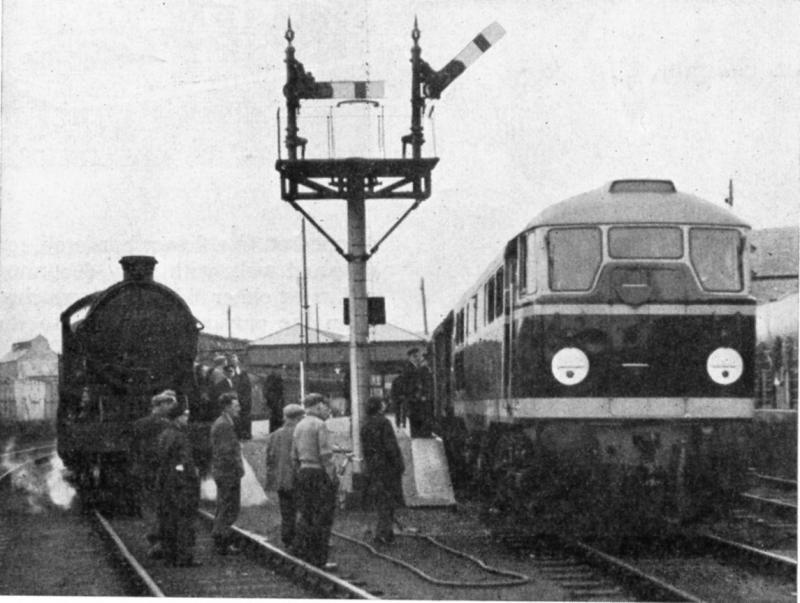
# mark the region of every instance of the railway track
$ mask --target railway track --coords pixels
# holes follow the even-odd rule
[[[755,486],[751,491],[742,495],[744,503],[749,507],[760,513],[768,514],[781,519],[797,520],[797,482],[793,480],[760,474],[754,474]]]
[[[374,599],[374,595],[334,575],[319,570],[269,544],[264,538],[246,530],[235,528],[236,539],[244,554],[220,557],[212,553],[210,531],[212,516],[204,511],[200,511],[196,555],[203,563],[201,567],[183,568],[167,567],[160,561],[147,558],[144,523],[141,519],[109,518],[94,510],[87,512],[60,508],[50,499],[48,489],[52,484],[53,467],[59,468],[51,448],[19,450],[4,456],[0,487],[4,490],[0,504],[0,594],[30,595],[200,597],[259,598],[351,598]]]
[[[533,567],[563,588],[573,598],[579,600],[648,601],[698,601],[702,600],[656,576],[640,569],[622,559],[582,542],[571,542],[555,538],[535,539],[526,536],[504,535],[501,541],[518,555],[527,558]]]
[[[267,542],[262,536],[234,526],[235,539],[243,554],[220,556],[213,554],[210,532],[213,516],[203,509],[198,515],[195,559],[202,564],[197,567],[181,568],[167,567],[159,560],[150,559],[146,555],[147,544],[143,538],[144,524],[140,519],[108,519],[96,513],[97,525],[114,551],[116,559],[125,566],[129,581],[136,594],[177,597],[274,598],[344,598],[373,599],[377,597],[356,585],[299,560]]]
[[[621,552],[611,553],[586,542],[551,539],[534,541],[520,536],[505,539],[504,544],[515,550],[517,554],[529,558],[534,568],[556,582],[576,600],[687,601],[749,601],[755,599],[778,601],[795,601],[796,562],[773,554],[706,534],[693,534],[655,542],[644,543]]]

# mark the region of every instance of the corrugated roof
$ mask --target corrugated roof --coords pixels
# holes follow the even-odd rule
[[[261,338],[251,341],[249,345],[289,345],[301,343],[301,325],[299,322],[285,328],[267,335]],[[347,341],[347,336],[342,335],[327,331],[319,330],[309,326],[308,330],[310,343],[331,343]]]
[[[369,331],[369,341],[398,341],[421,342],[426,341],[426,337],[417,333],[412,332],[390,324],[378,325],[370,326]]]
[[[369,341],[379,342],[396,341],[421,342],[427,340],[424,336],[390,324],[369,326]],[[295,345],[301,343],[301,326],[299,322],[290,326],[250,342],[250,346],[267,345]],[[340,334],[309,327],[309,340],[310,344],[323,343],[349,342],[349,334]]]
[[[749,238],[751,245],[751,268],[757,277],[782,276],[798,276],[798,242],[800,230],[797,226],[788,226],[756,230],[752,231]]]

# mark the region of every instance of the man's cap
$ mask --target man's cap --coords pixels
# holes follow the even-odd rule
[[[166,414],[167,418],[171,419],[175,419],[179,417],[185,413],[183,412],[188,412],[188,408],[182,404],[177,404],[174,406],[169,408]]]
[[[369,415],[373,415],[378,413],[381,409],[383,402],[383,400],[377,397],[370,397],[367,402],[365,411]]]
[[[316,405],[321,402],[327,404],[327,400],[322,394],[316,393],[309,393],[303,400],[303,406],[307,408],[312,407]]]
[[[419,353],[419,348],[417,348],[416,347],[408,350],[407,355],[410,356]]]
[[[221,409],[230,404],[235,400],[238,400],[238,395],[234,392],[224,392],[217,399]]]
[[[291,403],[286,405],[283,409],[283,413],[284,417],[289,418],[293,418],[305,414],[304,408],[298,404]]]
[[[226,363],[227,362],[227,358],[223,355],[219,355],[215,356],[214,361],[213,361],[215,365],[221,365]]]
[[[177,401],[176,395],[173,390],[166,390],[152,397],[151,402],[152,406],[159,406],[159,405]]]

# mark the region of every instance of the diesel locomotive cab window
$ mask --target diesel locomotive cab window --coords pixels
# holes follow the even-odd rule
[[[682,234],[681,229],[672,227],[668,228],[654,227],[612,227],[609,231],[608,240],[610,257],[622,259],[646,259],[650,258],[657,259],[678,259],[682,257],[683,253]]]
[[[590,289],[602,260],[601,231],[596,228],[554,228],[549,231],[547,238],[550,289],[556,291],[584,291]]]
[[[743,286],[741,259],[741,237],[739,232],[729,229],[692,228],[690,232],[690,255],[692,264],[704,289],[711,291],[740,291]]]

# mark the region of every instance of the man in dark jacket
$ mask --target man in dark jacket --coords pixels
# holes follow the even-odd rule
[[[244,475],[244,470],[240,444],[235,431],[235,424],[240,412],[240,406],[235,393],[229,392],[221,395],[218,401],[222,412],[212,426],[210,434],[212,453],[211,470],[217,491],[217,503],[212,535],[215,551],[219,554],[235,553],[239,550],[233,545],[231,527],[238,517],[240,509],[241,480]]]
[[[390,421],[383,414],[386,407],[384,400],[370,397],[366,406],[367,418],[361,429],[361,437],[363,453],[366,466],[367,492],[377,511],[377,521],[375,533],[375,542],[389,545],[394,539],[393,527],[395,508],[403,503],[402,484],[402,475],[405,469],[401,452]]]
[[[238,436],[240,440],[248,440],[252,439],[252,421],[251,417],[252,407],[252,384],[248,373],[242,368],[237,355],[233,354],[231,357],[231,365],[234,371],[233,380],[233,385],[237,395],[241,408],[240,416],[236,426]]]
[[[158,484],[159,488],[159,511],[161,527],[161,544],[164,558],[167,565],[182,566],[192,566],[199,565],[193,558],[193,548],[195,539],[194,520],[199,502],[199,478],[197,469],[194,463],[187,427],[190,412],[184,407],[176,404],[168,409],[167,416],[171,421],[159,438],[158,444],[160,464]]]
[[[171,424],[166,415],[170,408],[177,405],[175,391],[167,390],[151,398],[151,413],[135,421],[132,426],[133,434],[131,449],[135,475],[137,479],[140,511],[147,524],[146,538],[151,546],[147,556],[156,557],[161,556],[160,539],[160,530],[158,510],[159,493],[157,489],[157,482],[160,464],[159,449],[159,436]]]
[[[423,367],[419,349],[414,347],[407,352],[408,360],[402,372],[394,381],[392,385],[391,393],[396,409],[396,424],[404,427],[408,418],[411,438],[431,437],[431,429],[429,417],[431,413],[429,408],[431,402],[427,393],[427,378],[430,373],[429,369]]]
[[[302,406],[295,404],[289,404],[282,410],[286,421],[281,428],[269,435],[266,452],[266,489],[277,491],[281,518],[281,536],[283,544],[290,552],[294,551],[294,543],[297,521],[297,502],[295,494],[295,469],[292,457],[293,436],[295,428],[305,411]]]
[[[266,404],[269,411],[269,431],[273,432],[280,428],[283,423],[283,417],[282,410],[284,406],[284,392],[283,379],[279,373],[272,371],[266,378],[264,382],[263,391]]]

